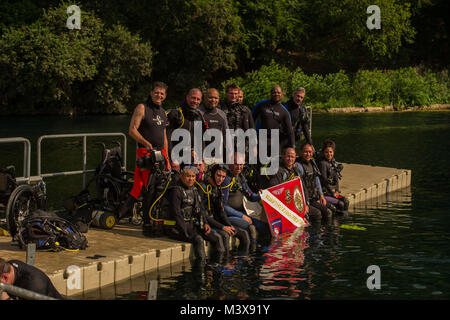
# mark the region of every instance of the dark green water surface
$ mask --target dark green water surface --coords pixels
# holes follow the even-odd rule
[[[159,279],[157,299],[418,299],[448,299],[450,295],[450,207],[448,199],[450,188],[450,125],[450,112],[406,112],[371,114],[319,114],[313,116],[313,140],[317,149],[325,138],[332,138],[337,144],[336,159],[342,162],[412,169],[412,187],[391,194],[384,198],[357,206],[347,218],[337,219],[315,228],[307,228],[304,233],[294,233],[275,240],[269,245],[259,248],[248,256],[232,255],[224,264],[210,263],[203,268],[193,268],[189,262],[137,278],[85,296],[86,299],[144,299],[148,280]],[[37,138],[43,134],[98,132],[126,132],[130,118],[126,116],[90,116],[73,119],[53,117],[0,118],[0,137],[22,136],[29,138],[35,152]],[[49,171],[81,169],[80,139],[45,142],[45,170]],[[74,194],[81,189],[81,177],[47,179],[49,194],[56,208],[65,196]],[[9,145],[1,145],[0,167],[14,162],[21,171],[22,148]],[[380,267],[381,290],[369,290],[366,284],[368,277],[367,268],[372,265]],[[94,168],[100,157],[99,147],[92,146],[88,151],[88,168]],[[128,170],[134,166],[134,144],[129,141]],[[364,231],[340,228],[341,224],[365,227]],[[32,175],[36,172],[34,157]]]

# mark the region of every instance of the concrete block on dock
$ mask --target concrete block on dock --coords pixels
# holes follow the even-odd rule
[[[407,174],[407,183],[406,181],[407,185],[406,185],[407,187],[411,186],[412,172],[411,170],[406,170]]]
[[[93,263],[83,268],[84,272],[83,291],[87,291],[98,288],[100,285],[100,272],[98,271],[98,267],[97,263]]]
[[[177,246],[172,248],[171,259],[171,264],[179,262],[183,260],[183,249],[182,245]]]
[[[166,266],[170,265],[171,261],[171,255],[172,251],[171,248],[167,248],[163,249],[157,249],[157,268],[160,269]]]
[[[366,200],[367,199],[372,199],[377,197],[377,185],[375,184],[372,185],[367,188]]]
[[[362,201],[361,192],[362,191],[360,191],[356,193],[355,196],[355,206]]]
[[[395,191],[399,189],[399,175],[397,174],[393,176],[392,183],[393,183],[392,186],[391,191]]]
[[[128,256],[124,256],[122,257],[117,259],[116,258],[115,263],[114,282],[116,282],[126,279],[130,278],[130,269],[129,258]]]
[[[402,189],[410,186],[411,184],[411,170],[404,170],[401,174],[402,179],[401,180],[401,187]]]
[[[386,194],[387,185],[387,181],[385,179],[377,184],[377,198],[378,198]]]
[[[132,260],[130,264],[130,276],[132,277],[136,275],[144,273],[145,269],[145,254],[141,254],[132,256]]]
[[[116,261],[112,260],[110,261],[106,261],[97,263],[97,269],[99,273],[100,280],[100,285],[101,287],[112,284],[114,283],[115,271],[115,262]]]
[[[78,268],[76,272],[79,272],[79,276],[73,276],[75,271],[73,271],[69,274],[68,270],[65,271],[65,275],[67,287],[67,296],[76,295],[76,294],[80,294],[83,292],[84,284],[84,269],[86,268],[82,267],[84,268]]]
[[[64,277],[64,271],[60,271],[53,274],[49,275],[49,277],[52,283],[58,292],[63,295],[67,295],[67,289],[66,280]]]
[[[144,254],[145,255],[144,270],[145,272],[150,271],[157,269],[158,265],[158,259],[156,255],[156,250],[152,250]]]

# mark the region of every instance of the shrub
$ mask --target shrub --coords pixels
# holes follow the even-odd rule
[[[118,26],[106,28],[100,20],[88,12],[82,11],[81,30],[69,30],[66,25],[68,15],[66,11],[68,4],[63,2],[58,8],[49,10],[36,22],[16,29],[12,28],[5,32],[0,40],[0,112],[7,114],[46,113],[69,113],[84,111],[92,113],[105,112],[126,112],[126,105],[134,104],[140,87],[145,84],[151,72],[152,51],[149,43],[141,43],[139,37],[131,35],[125,28]]]
[[[431,98],[425,78],[420,76],[415,68],[410,67],[394,70],[389,72],[388,75],[392,83],[390,95],[390,98],[394,107],[398,108],[402,108],[406,106],[422,106],[430,104]]]
[[[234,82],[244,90],[244,98],[251,107],[258,101],[269,97],[270,88],[276,84],[280,85],[284,91],[286,100],[288,99],[296,87],[304,87],[306,92],[304,103],[316,109],[322,109],[357,106],[384,106],[392,104],[395,108],[401,108],[405,106],[422,106],[441,103],[449,103],[449,77],[447,69],[437,73],[426,71],[422,76],[416,68],[411,67],[388,71],[374,70],[360,70],[351,77],[341,70],[337,73],[331,73],[324,76],[319,74],[307,75],[300,67],[292,72],[272,61],[269,66],[264,66],[260,69],[252,72],[244,78],[240,77],[228,80],[222,84],[223,89],[227,83]]]
[[[326,75],[324,79],[324,83],[326,95],[322,99],[326,101],[324,105],[327,108],[332,108],[347,107],[352,106],[351,97],[351,85],[349,77],[342,70],[337,73],[331,73]]]
[[[391,89],[391,81],[383,71],[376,69],[372,71],[366,70],[359,70],[355,75],[353,81],[352,90],[353,100],[356,106],[361,106],[365,107],[372,106],[386,106],[390,104],[389,96]]]
[[[261,100],[270,98],[270,91],[273,86],[278,85],[283,89],[283,92],[286,96],[286,91],[290,86],[290,81],[291,73],[287,68],[279,65],[272,61],[270,65],[261,67],[261,68],[248,74],[246,78],[239,77],[230,79],[222,83],[222,91],[225,92],[225,88],[228,83],[235,83],[243,90],[245,103],[251,108],[259,101]]]
[[[437,73],[434,73],[428,70],[424,75],[424,79],[427,86],[427,90],[429,91],[430,99],[430,104],[439,104],[448,103],[450,99],[449,88],[449,81],[448,70],[443,70]]]

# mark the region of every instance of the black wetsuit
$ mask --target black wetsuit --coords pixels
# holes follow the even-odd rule
[[[270,129],[279,129],[279,147],[280,155],[283,148],[288,147],[295,147],[295,139],[289,112],[283,107],[281,103],[275,103],[271,100],[267,100],[261,102],[256,105],[253,111],[253,119],[258,119],[259,118],[261,125],[259,129],[268,129],[267,136],[268,141],[270,141],[271,133]],[[268,150],[270,146],[270,142],[268,148]]]
[[[296,177],[301,177],[298,167],[294,165],[292,169],[287,168],[281,161],[280,166],[278,171],[275,175],[269,176],[266,175],[266,182],[263,188],[268,188],[294,179]]]
[[[225,114],[228,122],[228,127],[233,130],[240,129],[245,131],[250,128],[255,128],[254,119],[249,109],[245,106],[237,102],[228,103],[224,103],[219,106]]]
[[[202,143],[202,148],[204,148],[203,138],[203,134],[208,127],[200,111],[196,109],[191,108],[184,102],[181,106],[175,109],[170,110],[168,114],[168,119],[169,123],[168,130],[168,138],[169,150],[171,151],[174,145],[181,142],[176,141],[172,142],[171,139],[172,133],[177,129],[184,129],[188,130],[190,134],[191,142],[190,148],[193,149],[194,147],[194,129],[195,121],[200,121],[202,138],[200,136]]]
[[[324,194],[328,196],[333,196],[336,191],[339,191],[339,179],[337,170],[333,166],[331,162],[324,159],[319,162],[318,166],[321,173],[320,179]]]
[[[193,243],[197,258],[203,259],[206,257],[203,243],[203,239],[211,242],[216,249],[218,253],[224,254],[225,249],[221,237],[215,233],[211,232],[207,235],[205,235],[204,225],[207,224],[206,211],[202,204],[200,195],[196,187],[187,187],[179,183],[168,190],[169,213],[170,217],[176,221],[175,226],[166,231],[168,236],[177,240],[189,242]]]
[[[233,226],[229,219],[224,209],[222,189],[214,184],[210,180],[202,186],[202,188],[204,201],[207,207],[209,205],[207,217],[208,224],[217,232],[222,236],[226,252],[229,250],[229,234],[223,230],[224,226]],[[236,232],[235,236],[239,239],[240,243],[239,249],[244,251],[248,251],[250,244],[250,240],[249,235],[247,231],[237,227],[234,228]],[[209,194],[205,193],[205,190],[207,193],[210,189]]]
[[[323,190],[324,195],[327,201],[327,206],[329,202],[330,203],[335,206],[338,212],[342,212],[348,210],[349,202],[345,197],[341,195],[337,198],[334,197],[335,192],[339,192],[339,179],[340,173],[338,170],[336,162],[334,158],[330,161],[323,159],[318,164],[321,174],[320,179]]]
[[[329,214],[327,207],[318,202],[320,195],[318,185],[320,186],[320,182],[316,182],[319,178],[318,169],[314,167],[312,161],[307,162],[300,161],[301,168],[299,168],[302,175],[302,179],[303,187],[305,194],[305,198],[309,207],[309,217],[314,220],[318,220],[321,218],[327,218]]]
[[[289,112],[291,117],[291,121],[296,138],[299,133],[303,133],[306,140],[309,144],[313,145],[309,129],[309,119],[306,108],[302,104],[298,105],[294,102],[292,98],[283,104]]]
[[[145,116],[137,130],[144,138],[152,144],[153,148],[160,151],[164,148],[164,130],[168,124],[168,119],[165,111],[162,107],[154,104],[151,100],[144,104],[145,108]],[[145,146],[138,144],[140,148],[145,148]]]
[[[14,268],[14,272],[15,276],[13,285],[28,290],[44,295],[58,299],[63,299],[63,298],[53,285],[51,281],[47,275],[36,267],[27,264],[21,261],[17,260],[12,260],[7,262]]]
[[[219,130],[222,134],[222,149],[226,152],[226,143],[231,141],[226,141],[226,131],[228,128],[228,122],[225,113],[221,109],[215,108],[206,108],[205,106],[201,106],[198,108],[207,124],[209,129],[215,129]],[[205,141],[205,148],[215,140],[212,141]],[[214,157],[218,155],[213,154]]]

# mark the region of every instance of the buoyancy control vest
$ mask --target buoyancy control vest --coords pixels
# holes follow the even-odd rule
[[[281,181],[279,182],[282,183],[292,180],[296,177],[300,177],[300,172],[297,166],[295,164],[292,169],[290,169],[286,168],[284,165],[280,167],[278,176]]]
[[[183,200],[181,206],[181,211],[185,220],[190,220],[199,219],[201,209],[200,207],[201,203],[201,199],[196,187],[187,189],[180,186],[176,186],[173,188],[178,188],[182,192],[183,196]]]
[[[315,181],[316,174],[313,165],[311,161],[307,164],[302,161],[299,163],[302,165],[304,172],[303,181],[305,185],[305,187],[311,200],[317,200],[319,197],[319,193],[316,186]]]
[[[229,190],[228,205],[233,208],[239,211],[240,211],[244,210],[243,203],[244,198],[244,194],[246,191],[243,186],[243,179],[246,179],[241,175],[243,174],[239,174],[238,176],[233,177],[231,182],[229,186]]]
[[[335,192],[339,190],[339,184],[338,173],[336,170],[336,169],[330,162],[326,161],[327,179],[327,181],[328,185],[333,192]],[[324,191],[326,194],[326,189]]]
[[[242,118],[245,113],[250,111],[245,106],[237,102],[234,102],[229,104],[225,103],[221,108],[222,110],[226,115],[227,119],[229,128],[234,130],[238,129],[242,129],[245,130],[249,128],[243,128],[242,123]]]

